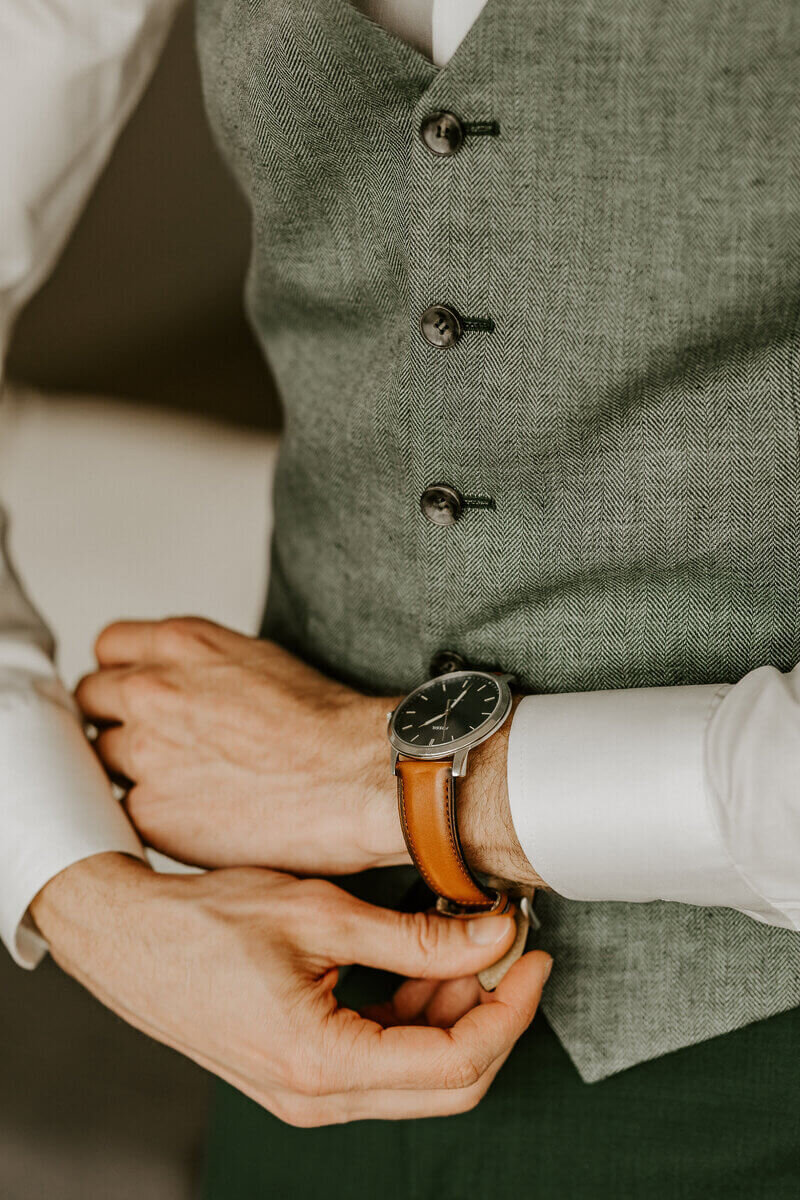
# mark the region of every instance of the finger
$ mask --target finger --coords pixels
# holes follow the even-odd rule
[[[430,980],[407,980],[400,986],[391,1000],[383,1003],[363,1007],[359,1010],[365,1018],[379,1022],[385,1029],[389,1026],[422,1023],[447,1029],[473,1007],[481,1002],[482,989],[476,975],[460,979],[440,981]]]
[[[206,657],[210,652],[232,648],[241,642],[250,640],[213,622],[197,617],[174,617],[159,621],[118,621],[105,628],[95,642],[95,653],[100,666],[125,666],[144,662],[150,663],[183,662],[187,660]]]
[[[158,661],[160,657],[157,653],[154,642],[154,632],[160,623],[153,621],[131,621],[127,620],[114,622],[101,631],[95,642],[95,653],[98,663],[103,667],[132,665],[144,661]]]
[[[449,1090],[437,1089],[410,1091],[388,1089],[367,1093],[351,1093],[342,1098],[347,1115],[347,1120],[370,1119],[370,1112],[377,1118],[388,1120],[413,1119],[454,1115],[470,1111],[483,1099],[512,1051],[510,1049],[497,1058],[474,1084],[466,1088]]]
[[[471,1110],[480,1102],[489,1089],[508,1056],[509,1051],[499,1057],[476,1083],[468,1088],[452,1090],[377,1090],[369,1092],[345,1092],[313,1098],[283,1093],[270,1097],[268,1103],[277,1116],[290,1123],[304,1127],[334,1124],[367,1119],[402,1120],[455,1115]],[[264,1104],[264,1098],[259,1099],[257,1089],[248,1090],[246,1085],[243,1090],[258,1102]]]
[[[485,1093],[511,1049],[509,1045],[463,1088],[444,1093],[439,1086],[422,1089],[410,1087],[403,1082],[385,1088],[365,1089],[360,1093],[352,1087],[353,1065],[345,1067],[345,1081],[338,1093],[330,1092],[325,1096],[300,1096],[276,1089],[265,1090],[255,1078],[248,1077],[217,1058],[204,1053],[165,1030],[155,1026],[110,996],[101,986],[91,983],[91,989],[98,998],[136,1028],[182,1053],[235,1087],[282,1119],[298,1125],[320,1125],[367,1118],[371,1115],[385,1119],[399,1119],[452,1114],[473,1107]],[[512,988],[508,984],[514,974],[521,977],[524,960],[538,958],[550,963],[549,956],[535,952],[517,962],[484,1007],[495,1008],[501,989],[511,996]],[[80,979],[80,971],[64,957],[62,964]],[[366,1025],[352,1010],[339,1010],[342,1016],[348,1016]],[[419,1029],[419,1033],[447,1035],[444,1031]]]
[[[475,975],[459,979],[443,981],[436,989],[425,1008],[424,1013],[428,1025],[448,1029],[480,1002],[481,987]]]
[[[352,897],[329,884],[326,892],[309,891],[309,900],[315,904],[315,919],[307,924],[313,940],[310,949],[319,952],[332,964],[341,965],[355,963],[386,970],[411,978],[454,978],[475,973],[501,958],[515,937],[515,923],[510,915],[480,917],[469,920],[456,920],[430,912],[402,913],[378,907]]]
[[[450,1091],[434,1090],[380,1090],[369,1092],[340,1092],[318,1097],[310,1097],[275,1089],[266,1090],[251,1078],[176,1038],[154,1028],[122,1010],[121,1015],[137,1028],[181,1053],[232,1086],[285,1122],[300,1127],[316,1127],[367,1119],[399,1120],[454,1115],[468,1111],[475,1107],[485,1095],[508,1056],[503,1053],[475,1084],[468,1088]]]
[[[397,990],[391,999],[382,1003],[365,1006],[359,1010],[365,1018],[377,1022],[386,1028],[392,1025],[426,1023],[425,1010],[438,988],[444,985],[438,980],[406,980]]]
[[[397,1023],[411,1023],[424,1015],[425,1009],[440,985],[439,981],[427,979],[409,979],[399,986],[393,998],[393,1005],[398,1019]]]
[[[85,716],[97,721],[123,721],[129,715],[125,701],[125,693],[121,686],[123,679],[130,675],[130,670],[122,669],[103,670],[86,675],[78,684],[75,690],[75,699]]]
[[[512,967],[494,993],[463,1016],[448,1030],[424,1026],[395,1026],[386,1029],[366,1022],[354,1011],[339,1008],[332,1016],[330,1031],[337,1040],[338,1052],[331,1057],[335,1064],[327,1090],[370,1090],[390,1088],[417,1090],[462,1088],[471,1086],[480,1079],[496,1059],[508,1052],[533,1019],[551,961],[550,956],[540,950],[524,956]]]
[[[97,754],[107,771],[123,777],[129,781],[135,779],[133,757],[131,749],[131,740],[129,727],[125,725],[119,725],[99,732],[94,742],[94,747]]]
[[[464,1088],[447,1091],[439,1089],[379,1089],[361,1092],[348,1090],[321,1096],[307,1096],[277,1088],[266,1089],[254,1078],[185,1042],[180,1038],[150,1024],[115,1000],[113,1004],[118,1014],[136,1028],[188,1057],[288,1123],[305,1127],[319,1126],[373,1118],[393,1120],[452,1115],[470,1110],[482,1099],[508,1056],[510,1049],[498,1056],[475,1082]],[[108,1007],[113,1002],[102,988],[92,985],[92,990]]]

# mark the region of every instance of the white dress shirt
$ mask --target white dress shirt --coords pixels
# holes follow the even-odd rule
[[[509,746],[508,779],[512,816],[523,848],[541,876],[568,899],[641,901],[660,899],[735,907],[760,921],[800,930],[800,667],[785,675],[766,665],[732,685],[659,688],[525,697],[515,714]],[[158,61],[179,0],[0,0],[0,371],[17,312],[52,268],[103,165]],[[138,839],[112,795],[83,735],[71,701],[56,677],[49,634],[22,592],[4,551],[0,555],[0,935],[18,962],[32,967],[46,948],[25,915],[32,897],[53,875],[79,859],[106,849],[141,854]],[[487,0],[353,0],[364,13],[444,66],[466,34]]]

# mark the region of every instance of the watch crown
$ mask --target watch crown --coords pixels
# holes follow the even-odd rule
[[[386,715],[387,723],[390,722],[393,716],[394,710],[389,710]]]

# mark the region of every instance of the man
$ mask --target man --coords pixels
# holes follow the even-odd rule
[[[454,25],[433,9],[435,67],[384,11],[307,0],[266,5],[200,0],[198,42],[211,125],[254,210],[247,311],[274,369],[288,414],[276,489],[276,530],[263,645],[196,622],[112,626],[97,644],[101,670],[78,689],[107,767],[133,781],[127,807],[148,842],[218,871],[194,881],[159,880],[130,859],[90,851],[138,851],[121,823],[48,882],[42,869],[30,916],[61,962],[118,1010],[237,1085],[221,1095],[208,1174],[209,1196],[372,1194],[427,1197],[536,1188],[566,1195],[794,1195],[798,1183],[793,1064],[798,1045],[797,596],[798,471],[796,395],[800,236],[798,14],[790,0],[748,5],[621,0],[608,6],[492,0]],[[512,931],[478,953],[463,928],[490,929],[490,916],[469,923],[391,916],[326,885],[271,874],[357,872],[346,886],[402,904],[407,878],[364,870],[405,860],[384,733],[386,700],[462,665],[513,674],[522,699],[509,723],[474,753],[457,806],[466,867],[479,874],[552,887],[537,898],[543,940],[559,961],[540,1020],[486,1089],[534,1011],[547,960],[526,954],[487,1001],[469,975],[507,949]],[[380,981],[352,973],[343,983],[362,1016],[333,1002],[334,966],[354,962],[416,976],[438,972],[467,983],[411,982],[366,1008]],[[443,1113],[480,1105],[457,1120],[294,1131],[239,1097],[242,1091],[294,1124]],[[437,957],[407,950],[420,930],[444,947]],[[74,837],[75,804],[57,818]],[[97,820],[114,822],[96,789]]]

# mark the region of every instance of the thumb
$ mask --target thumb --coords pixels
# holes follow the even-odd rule
[[[412,978],[448,979],[472,975],[495,962],[508,950],[515,937],[515,922],[511,914],[459,919],[442,916],[431,912],[401,913],[381,908],[353,899],[345,911],[331,912],[327,930],[319,929],[324,941],[319,947],[337,964],[355,963],[386,970]]]

